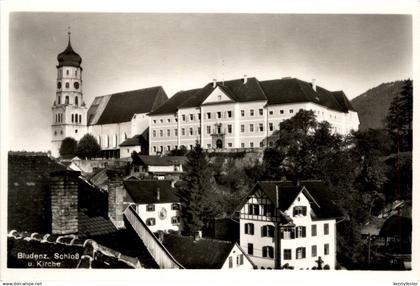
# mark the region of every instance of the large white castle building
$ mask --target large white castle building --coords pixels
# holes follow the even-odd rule
[[[169,99],[161,86],[154,87],[96,97],[88,110],[83,98],[81,57],[72,48],[69,35],[68,47],[58,55],[56,96],[52,108],[52,154],[57,157],[63,138],[70,137],[79,140],[83,135],[90,133],[96,138],[102,149],[101,157],[129,157],[133,151],[149,154],[162,154],[184,146],[190,149],[198,142],[205,149],[261,148],[269,145],[269,138],[279,127],[280,122],[293,116],[301,109],[314,111],[318,121],[328,121],[336,133],[345,134],[358,129],[359,123],[358,115],[345,95],[342,91],[329,91],[317,85],[314,81],[310,83],[294,78],[288,78],[260,81],[253,77],[220,82],[214,81],[201,88],[178,92]]]
[[[295,78],[286,78],[264,81],[245,77],[241,79],[219,82],[214,81],[201,88],[178,92],[159,108],[149,114],[150,119],[149,154],[164,153],[183,145],[190,149],[198,142],[205,149],[255,148],[268,146],[268,137],[275,131],[279,129],[279,124],[284,120],[292,117],[301,109],[314,111],[318,121],[328,121],[331,125],[334,132],[341,134],[346,134],[353,130],[357,130],[359,125],[358,115],[345,95],[342,91],[329,91],[312,83],[305,82]]]

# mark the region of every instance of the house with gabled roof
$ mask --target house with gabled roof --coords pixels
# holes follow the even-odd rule
[[[150,119],[150,135],[149,154],[165,153],[184,146],[190,149],[198,142],[204,149],[220,149],[259,148],[270,144],[268,138],[274,131],[279,129],[280,122],[292,117],[300,110],[312,110],[315,114],[318,121],[328,121],[335,133],[347,134],[352,130],[357,130],[359,123],[358,115],[345,95],[342,91],[331,91],[316,85],[315,81],[310,83],[294,78],[286,78],[264,81],[260,81],[254,77],[226,81],[209,83],[201,88],[178,92],[160,107],[149,113]]]
[[[301,181],[297,184],[289,181],[262,181],[257,183],[240,207],[240,245],[247,253],[255,265],[261,269],[334,269],[336,262],[336,224],[343,216],[334,201],[326,185],[320,181]]]
[[[202,238],[200,233],[193,237],[191,236],[182,236],[178,234],[170,233],[160,233],[159,236],[163,245],[180,264],[186,269],[254,269],[255,266],[250,258],[246,254],[240,246],[235,242],[212,239],[206,238]]]

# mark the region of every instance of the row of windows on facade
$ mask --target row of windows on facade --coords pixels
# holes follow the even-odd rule
[[[206,134],[223,134],[227,132],[228,134],[232,134],[232,124],[227,124],[225,130],[219,125],[212,129],[211,125],[206,126]],[[163,137],[166,135],[166,137],[171,137],[171,134],[178,137],[178,129],[174,129],[172,133],[171,133],[171,129],[166,129],[166,134],[162,128],[159,130],[153,130],[152,135],[153,137],[157,137],[158,133],[156,132],[159,131],[159,137]],[[247,131],[252,132],[256,131],[259,132],[264,132],[264,123],[254,124],[250,123]],[[197,126],[197,129],[190,127],[188,130],[188,135],[191,136],[197,135],[201,135],[201,128]],[[245,124],[240,124],[240,132],[243,133],[246,131]],[[273,131],[275,130],[273,122],[269,122],[269,131]],[[181,135],[184,136],[186,135],[186,129],[181,127]]]
[[[232,118],[233,116],[233,111],[227,111],[223,112],[220,111],[216,112],[206,112],[206,119],[209,120],[213,119]],[[196,114],[182,114],[181,117],[183,122],[189,122],[197,120],[201,120],[201,114],[200,113]],[[324,115],[324,111],[316,110],[310,110],[319,115],[321,114]],[[255,114],[254,109],[249,109],[249,116],[253,117]],[[264,112],[263,109],[258,109],[259,116],[263,116]],[[241,117],[245,117],[246,113],[245,110],[241,110]],[[284,115],[286,110],[280,109],[279,112],[280,115]],[[289,109],[289,114],[293,114],[295,109]],[[270,110],[268,115],[274,115],[274,111]],[[167,117],[166,123],[171,123],[171,119]],[[163,118],[158,121],[162,124],[165,123]],[[153,124],[157,124],[157,120],[153,120]],[[332,119],[333,115],[329,114],[330,119]],[[337,119],[335,114],[333,119]],[[175,122],[178,122],[177,118],[175,118]],[[303,110],[301,107],[299,110]]]
[[[75,99],[74,103],[77,107],[79,104],[78,96],[75,96]],[[69,96],[66,96],[65,99],[65,103],[63,104],[67,104],[65,105],[69,104]],[[58,105],[62,104],[61,103],[61,96],[58,96]]]
[[[70,74],[70,70],[68,69],[64,69],[65,72],[68,77]],[[78,71],[76,68],[74,71],[74,75],[76,76],[78,75]],[[60,77],[62,77],[62,72],[63,71],[59,70],[58,75]]]
[[[74,82],[73,85],[75,89],[79,89],[80,85],[79,82]],[[57,82],[57,89],[61,89],[62,88],[62,84],[59,80],[59,82]],[[70,84],[69,82],[65,82],[65,87],[66,89],[70,88]]]
[[[296,226],[298,227],[293,227],[281,228],[280,234],[280,238],[283,239],[306,238],[306,226]],[[265,225],[261,227],[261,237],[275,237],[275,227],[272,225]],[[244,226],[244,233],[248,235],[254,235],[254,223],[246,223]],[[317,224],[312,224],[311,227],[311,237],[317,236]],[[329,224],[325,222],[324,227],[324,235],[329,235]]]
[[[246,205],[247,207],[247,214],[251,215],[255,215],[270,216],[274,214],[274,205],[272,204],[257,204],[251,203]],[[293,209],[293,217],[300,216],[306,216],[307,214],[307,207],[305,206],[294,206]],[[298,197],[298,201],[300,200]]]
[[[180,223],[180,217],[178,216],[175,216],[171,217],[171,224],[174,225],[179,225]],[[150,218],[146,219],[146,225],[148,226],[152,226],[156,225],[156,219],[154,218]]]
[[[118,136],[116,133],[113,137],[113,142],[112,146],[111,146],[110,137],[109,135],[104,135],[104,140],[105,146],[102,147],[117,147],[118,147]],[[97,140],[99,145],[102,146],[102,140],[101,136],[97,136]],[[124,137],[123,137],[122,141],[125,141],[128,137],[126,133],[124,133]]]
[[[262,254],[262,257],[266,258],[270,258],[273,259],[274,257],[274,247],[270,246],[263,246],[261,250]],[[295,251],[295,258],[298,259],[302,259],[306,258],[306,247],[298,247]],[[291,260],[292,258],[292,249],[283,249],[283,260]],[[318,256],[317,249],[317,245],[312,245],[311,248],[311,256],[314,257]],[[255,250],[252,243],[248,243],[248,254],[254,256],[254,250]],[[325,244],[324,245],[324,255],[329,255],[329,244],[327,243]]]
[[[236,256],[236,266],[239,266],[244,264],[244,255],[242,254],[240,254]],[[229,268],[233,268],[233,257],[231,256],[229,256]]]
[[[153,146],[153,152],[159,152],[170,151],[175,149],[175,150],[179,149],[177,145],[172,146],[170,145],[165,146]],[[250,141],[248,145],[245,144],[247,143],[242,142],[241,144],[241,148],[253,148],[258,145],[257,143],[251,142]],[[259,147],[265,147],[265,143],[264,141],[260,141],[259,144]],[[234,143],[228,142],[226,146],[230,148],[232,148]],[[206,146],[206,148],[210,149],[212,148],[212,144],[208,143]],[[194,147],[194,145],[189,145],[187,149],[188,149],[192,150]],[[269,146],[273,146],[273,142],[269,142]]]
[[[155,211],[155,205],[153,204],[148,204],[146,207],[146,211],[149,212]],[[171,210],[178,210],[180,209],[180,205],[178,203],[174,203],[172,204],[171,205]]]
[[[80,114],[71,114],[71,122],[74,123],[82,123],[82,115]],[[55,122],[58,123],[62,123],[63,121],[63,115],[62,113],[59,113],[55,114]]]

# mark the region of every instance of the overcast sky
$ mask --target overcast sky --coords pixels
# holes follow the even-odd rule
[[[77,13],[11,13],[10,18],[10,53],[9,144],[11,150],[47,151],[50,147],[51,106],[55,97],[57,55],[67,47],[67,27],[71,25],[71,40],[73,49],[82,56],[84,99],[88,107],[96,96],[159,85],[163,86],[169,97],[179,90],[202,87],[214,78],[227,80],[241,77],[245,74],[260,80],[279,78],[289,76],[308,81],[315,78],[320,86],[330,90],[343,90],[350,99],[381,83],[412,77],[412,38],[411,17],[399,15],[362,15],[212,14],[107,14]]]

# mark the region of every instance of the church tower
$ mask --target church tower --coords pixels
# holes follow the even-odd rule
[[[58,63],[57,67],[56,96],[52,108],[52,156],[59,157],[59,149],[64,138],[71,137],[78,141],[81,137],[87,133],[87,108],[83,99],[82,84],[82,69],[81,64],[82,60],[80,56],[72,49],[69,31],[68,36],[68,44],[66,49],[57,56]]]

